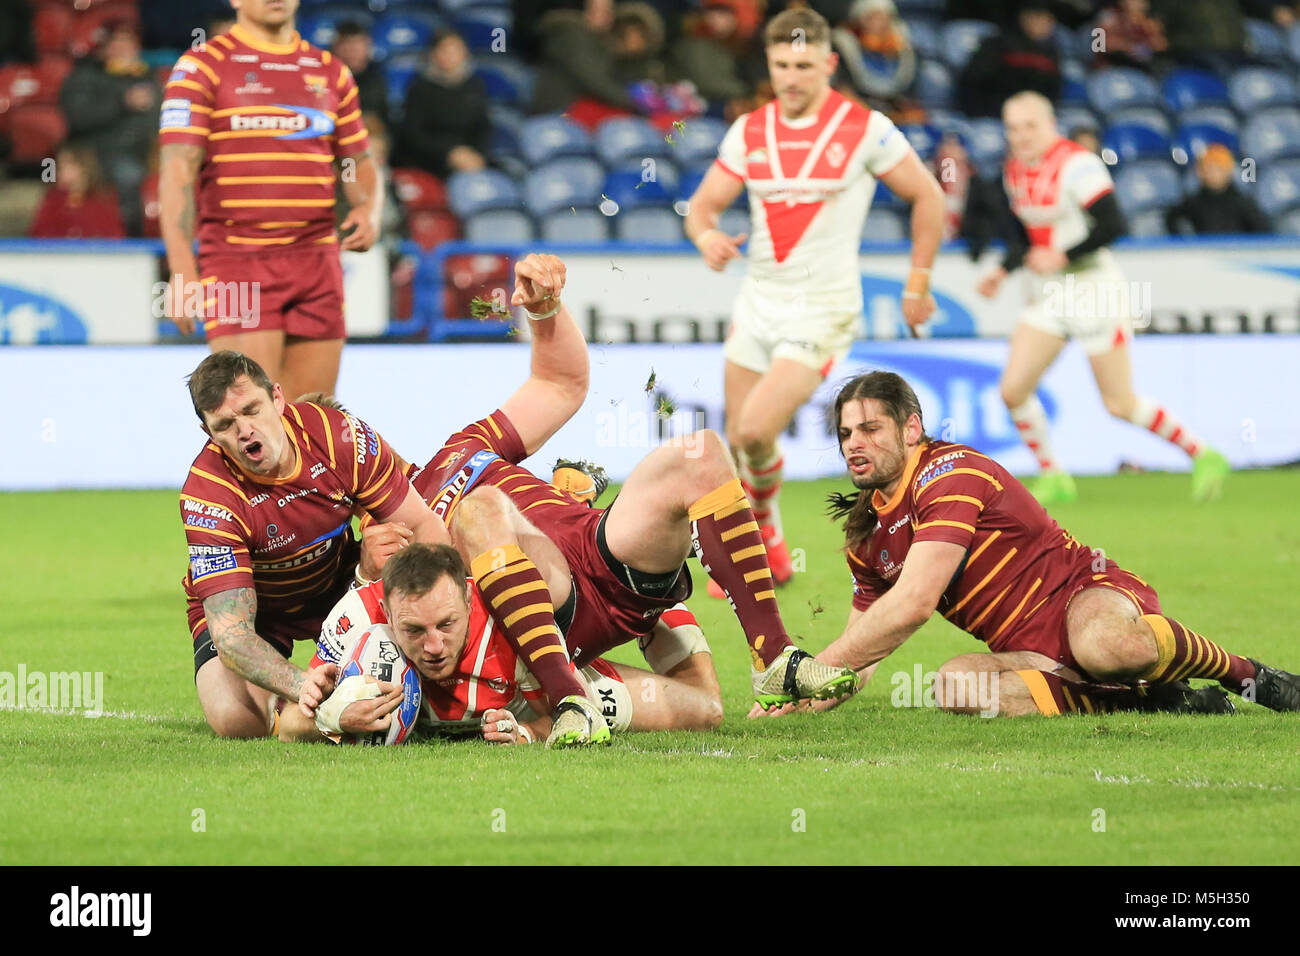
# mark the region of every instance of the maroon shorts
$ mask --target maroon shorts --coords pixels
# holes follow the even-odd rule
[[[568,562],[577,596],[573,619],[564,636],[575,665],[584,666],[611,648],[631,641],[651,632],[663,612],[688,598],[693,587],[689,570],[684,566],[658,596],[639,592],[631,586],[628,570],[613,557],[604,541],[603,522],[606,510],[591,509],[575,519],[548,530],[548,535],[561,551]]]
[[[1161,610],[1157,594],[1152,587],[1136,575],[1119,567],[1108,559],[1106,570],[1100,573],[1085,572],[1062,587],[1023,621],[990,645],[992,652],[1034,651],[1047,656],[1077,671],[1084,672],[1075,659],[1070,648],[1066,624],[1069,605],[1075,596],[1089,588],[1102,587],[1114,589],[1132,600],[1142,614],[1160,614]]]
[[[205,289],[205,333],[208,339],[242,332],[280,330],[287,336],[324,340],[345,338],[343,276],[338,247],[332,244],[324,247],[273,253],[208,254],[201,258],[200,273]]]

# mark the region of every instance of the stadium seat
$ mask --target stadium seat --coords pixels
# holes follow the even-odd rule
[[[444,22],[433,13],[422,13],[409,8],[400,12],[388,13],[375,22],[372,31],[372,36],[377,49],[382,48],[389,54],[413,51],[424,51],[436,31],[445,26]]]
[[[646,181],[636,170],[613,170],[606,175],[602,190],[603,194],[617,204],[620,210],[625,211],[643,207],[669,207],[672,198],[663,183],[656,180]]]
[[[512,179],[500,171],[487,169],[475,172],[456,172],[447,181],[448,200],[452,211],[463,220],[474,214],[491,209],[508,208],[518,208],[522,206],[522,198],[518,188]]]
[[[1062,135],[1068,136],[1073,129],[1083,126],[1096,128],[1099,132],[1103,124],[1099,123],[1092,111],[1085,106],[1068,105],[1059,107],[1056,111],[1058,129]]]
[[[1000,120],[992,118],[978,118],[970,121],[969,125],[971,138],[969,148],[972,160],[984,175],[988,175],[1001,166],[1006,147],[1004,132]]]
[[[603,243],[609,240],[609,218],[595,210],[579,208],[572,212],[565,211],[541,220],[541,237],[543,241],[554,243]]]
[[[390,103],[396,108],[405,102],[407,90],[411,83],[422,68],[421,64],[407,55],[391,56],[386,62],[384,68],[384,73]]]
[[[719,146],[728,128],[726,123],[717,119],[706,117],[699,117],[685,121],[682,130],[672,132],[671,156],[681,166],[709,165],[716,157]]]
[[[535,242],[536,232],[532,219],[522,211],[510,209],[498,209],[474,214],[464,224],[465,239],[472,242],[487,244],[505,243],[514,244]]]
[[[525,120],[520,130],[520,143],[525,159],[533,166],[564,156],[591,156],[593,151],[591,137],[584,128],[569,118],[556,115],[542,115]]]
[[[1171,135],[1172,129],[1170,122],[1166,114],[1161,110],[1149,107],[1137,107],[1120,110],[1107,117],[1107,125],[1111,126],[1120,124],[1145,127],[1159,134],[1167,137]]]
[[[909,18],[905,22],[913,48],[918,57],[936,57],[942,55],[942,43],[939,32],[932,20],[918,18]]]
[[[922,105],[927,107],[950,108],[953,104],[953,79],[948,69],[941,61],[933,59],[924,59],[919,62],[914,89],[915,94]]]
[[[1247,36],[1246,51],[1251,60],[1263,64],[1284,67],[1289,66],[1289,52],[1287,46],[1287,39],[1283,32],[1272,24],[1262,20],[1247,18],[1245,22]]]
[[[597,127],[594,142],[597,155],[607,166],[616,166],[628,160],[640,160],[644,158],[666,157],[670,148],[663,134],[647,121],[638,117],[614,117],[604,121]]]
[[[1178,125],[1208,125],[1217,127],[1235,134],[1239,133],[1240,126],[1236,113],[1229,106],[1204,106],[1181,111],[1178,115]]]
[[[34,66],[22,64],[8,64],[0,68],[0,112],[29,104],[54,105],[57,101],[57,88],[43,71]]]
[[[425,251],[430,251],[441,243],[459,238],[460,230],[458,221],[450,212],[418,209],[408,213],[407,222],[410,238]]]
[[[923,161],[929,161],[933,156],[943,135],[941,130],[936,125],[926,124],[903,124],[899,128],[917,153]]]
[[[1088,103],[1087,86],[1087,70],[1081,62],[1074,60],[1066,60],[1060,63],[1062,78],[1062,90],[1058,103],[1076,106],[1083,106]]]
[[[1279,70],[1263,67],[1247,67],[1235,71],[1228,80],[1229,98],[1234,108],[1245,117],[1260,110],[1275,107],[1291,107],[1297,105],[1296,84],[1288,74]]]
[[[872,200],[870,210],[883,209],[906,209],[908,205],[894,193],[882,182],[878,181]]]
[[[29,103],[15,108],[9,113],[8,128],[13,145],[10,158],[15,164],[36,164],[53,155],[67,135],[67,125],[62,111],[56,106],[44,104]]]
[[[1128,68],[1113,68],[1090,74],[1086,82],[1088,103],[1100,116],[1106,116],[1120,109],[1134,107],[1148,107],[1163,108],[1164,100],[1158,87],[1152,78],[1139,70]]]
[[[923,16],[933,19],[941,17],[946,7],[946,0],[897,0],[896,5],[897,10],[902,14],[909,17],[914,16]]]
[[[1287,44],[1291,60],[1295,63],[1300,64],[1300,21],[1292,26],[1288,32],[1287,40]]]
[[[685,241],[682,218],[670,209],[648,208],[624,208],[614,217],[615,235],[618,241],[659,245],[677,244]]]
[[[1289,211],[1276,218],[1275,223],[1275,230],[1279,235],[1294,236],[1300,236],[1300,207]]]
[[[1208,105],[1222,105],[1228,103],[1228,89],[1219,77],[1204,70],[1182,68],[1172,71],[1164,81],[1163,86],[1164,98],[1170,109],[1177,111]]]
[[[1262,163],[1276,159],[1300,157],[1300,111],[1289,109],[1277,109],[1266,111],[1250,118],[1247,122],[1241,135],[1242,154]]]
[[[592,158],[560,158],[533,170],[528,175],[523,188],[525,205],[529,212],[540,220],[554,213],[568,213],[571,206],[578,209],[593,208],[599,204],[605,177],[604,168]]]
[[[675,197],[674,207],[683,217],[688,212],[690,199],[694,194],[708,170],[708,165],[685,171],[679,175],[673,193]],[[742,189],[730,209],[747,210],[748,205],[746,192]]]
[[[75,13],[67,5],[44,4],[34,10],[32,16],[32,23],[36,52],[40,54],[61,54],[67,51]]]
[[[477,53],[490,52],[503,52],[509,47],[504,47],[493,51],[493,43],[508,43],[508,37],[512,23],[510,7],[478,6],[472,8],[457,11],[455,27],[471,50]]]
[[[1235,133],[1210,124],[1187,124],[1180,127],[1174,140],[1173,154],[1175,161],[1180,163],[1195,162],[1210,144],[1218,143],[1228,147],[1237,156],[1239,149],[1239,141]]]
[[[1116,194],[1125,213],[1131,217],[1152,209],[1165,207],[1180,201],[1183,191],[1179,176],[1173,164],[1166,161],[1148,160],[1129,163],[1121,166],[1115,176]]]
[[[1252,195],[1266,214],[1275,217],[1300,207],[1300,160],[1289,160],[1264,167]]]
[[[730,236],[752,234],[752,225],[748,209],[744,209],[732,207],[726,210],[719,216],[718,227]]]
[[[474,71],[483,79],[490,99],[495,102],[521,106],[531,101],[535,79],[535,72],[530,67],[517,60],[500,55],[496,55],[486,58],[481,58]]]
[[[866,242],[896,242],[908,239],[910,234],[903,215],[893,210],[873,208],[866,219],[861,239]]]
[[[374,18],[365,7],[353,8],[336,5],[312,11],[310,16],[300,18],[298,22],[298,30],[302,37],[316,46],[327,49],[333,45],[337,35],[337,28],[340,23],[355,22],[367,29],[374,29]]]
[[[489,153],[495,159],[504,159],[508,157],[517,157],[520,165],[527,168],[522,158],[521,145],[517,131],[511,127],[494,125],[492,128]]]
[[[671,198],[678,195],[680,176],[677,166],[671,159],[649,157],[645,159],[631,159],[606,169],[606,173],[621,172],[632,173],[643,181],[655,180],[662,186],[665,193]]]
[[[161,208],[159,196],[159,174],[155,172],[146,175],[139,188],[141,220],[141,235],[146,238],[161,238],[160,220]]]
[[[1166,236],[1164,209],[1151,209],[1132,216],[1128,218],[1128,234],[1135,238],[1156,238]]]
[[[998,32],[997,27],[991,23],[981,20],[963,20],[959,19],[950,21],[941,28],[941,44],[944,57],[949,67],[955,72],[960,71],[965,65],[985,38]]]
[[[73,4],[74,13],[64,52],[78,58],[89,55],[102,40],[104,26],[112,21],[126,20],[138,27],[140,23],[139,8],[133,3],[112,2],[87,7],[84,3]]]
[[[1113,150],[1120,162],[1127,162],[1142,159],[1168,158],[1170,151],[1170,143],[1167,136],[1144,125],[1130,124],[1117,124],[1108,127],[1103,137],[1103,150],[1108,149]]]
[[[446,188],[442,180],[425,170],[410,168],[398,168],[391,171],[391,179],[394,192],[408,211],[417,209],[434,210],[443,210],[447,208],[447,197]]]

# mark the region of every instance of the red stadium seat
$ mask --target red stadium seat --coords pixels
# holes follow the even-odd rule
[[[511,257],[499,254],[468,253],[448,256],[444,264],[445,285],[443,306],[445,318],[471,318],[471,302],[475,297],[490,298],[494,289],[504,289],[508,297],[514,286]]]
[[[52,157],[67,135],[67,125],[62,112],[56,105],[30,104],[17,107],[11,111],[9,118],[9,134],[13,144],[12,160],[16,163],[36,164],[47,158]]]
[[[75,57],[85,56],[91,52],[103,38],[103,31],[106,24],[124,19],[139,28],[139,10],[131,3],[111,2],[109,3],[96,3],[75,16],[68,42],[68,51]]]
[[[43,4],[33,11],[33,29],[37,54],[58,53],[65,53],[68,47],[74,16],[72,9],[66,4]]]
[[[74,64],[71,57],[60,54],[49,54],[41,57],[36,69],[42,81],[42,96],[48,96],[48,103],[57,103],[60,89],[64,81],[71,72]]]
[[[459,223],[455,216],[446,211],[417,209],[411,211],[408,217],[408,226],[411,239],[427,252],[443,242],[459,238],[460,232]]]
[[[0,114],[27,104],[41,104],[50,105],[57,101],[57,87],[52,87],[49,77],[38,68],[22,64],[11,64],[0,68]]]
[[[408,210],[445,210],[447,206],[446,190],[442,180],[423,170],[406,168],[392,170],[391,174],[394,191]]]
[[[139,189],[142,217],[141,222],[142,236],[149,238],[161,238],[160,223],[159,173],[151,173],[142,181]]]

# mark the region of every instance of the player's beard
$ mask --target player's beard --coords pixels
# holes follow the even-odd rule
[[[905,456],[902,444],[902,436],[900,432],[899,438],[898,451],[881,452],[882,461],[870,459],[873,467],[869,475],[851,478],[854,487],[860,490],[870,492],[878,490],[884,493],[886,488],[900,477],[905,465]]]

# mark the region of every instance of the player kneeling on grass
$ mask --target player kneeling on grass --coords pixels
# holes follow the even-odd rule
[[[460,554],[449,546],[406,546],[384,563],[383,578],[348,594],[329,617],[312,667],[340,663],[350,655],[353,642],[379,624],[420,673],[423,701],[416,733],[480,734],[492,743],[521,744],[547,738],[553,722],[531,706],[542,696],[539,684],[493,619]],[[592,741],[608,743],[610,731],[715,729],[723,714],[715,680],[710,688],[597,658],[578,671],[600,706],[605,725],[586,728]],[[309,715],[307,707],[285,711],[278,730],[282,741],[339,739],[341,735],[385,732],[404,695],[399,685],[375,681],[336,715],[328,701]],[[693,616],[683,606],[665,613],[657,626],[651,659],[657,670],[675,670],[691,653],[708,651]]]
[[[1162,613],[1157,595],[1146,582],[1073,538],[1058,525],[1018,480],[993,460],[964,445],[932,440],[925,434],[918,399],[909,385],[894,373],[874,372],[854,378],[839,392],[833,409],[841,447],[857,495],[832,497],[832,508],[845,518],[846,552],[855,583],[852,611],[844,633],[818,656],[829,663],[869,671],[937,612],[987,645],[993,654],[963,654],[943,664],[935,689],[937,703],[948,711],[1007,716],[1124,710],[1229,713],[1234,709],[1226,694],[1212,686],[1193,691],[1185,680],[1204,677],[1274,710],[1300,711],[1300,677],[1233,654]],[[987,700],[989,685],[997,688],[996,700]]]

